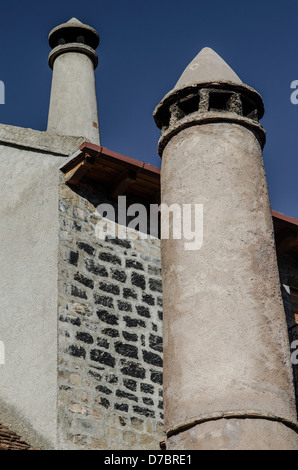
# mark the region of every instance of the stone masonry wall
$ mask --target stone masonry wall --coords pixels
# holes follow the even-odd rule
[[[292,314],[291,307],[291,299],[290,292],[294,281],[296,283],[296,287],[298,287],[298,256],[284,254],[279,256],[278,255],[279,275],[280,273],[281,289],[286,317],[289,334],[289,338],[290,344],[294,341],[298,340],[298,324]],[[294,363],[293,368],[294,381],[296,397],[297,415],[298,413],[298,366]]]
[[[164,438],[163,427],[162,374],[162,295],[159,240],[155,238],[140,239],[140,232],[129,230],[128,238],[123,240],[110,234],[113,223],[106,219],[105,240],[99,239],[97,232],[98,223],[102,218],[96,209],[98,203],[107,202],[105,191],[86,185],[80,185],[75,190],[61,183],[60,192],[59,273],[58,396],[58,421],[60,448],[65,449],[159,449],[159,444]]]

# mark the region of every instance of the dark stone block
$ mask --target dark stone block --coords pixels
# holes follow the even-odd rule
[[[121,259],[117,256],[110,253],[102,252],[100,253],[99,253],[98,257],[101,261],[108,262],[114,264],[121,265]]]
[[[143,408],[138,406],[133,406],[133,411],[138,414],[148,417],[154,418],[155,417],[155,413],[154,411],[147,408]]]
[[[110,293],[115,295],[119,295],[120,293],[120,288],[115,284],[109,284],[104,282],[100,282],[99,285],[99,289],[105,292]]]
[[[94,287],[94,282],[90,279],[84,276],[78,272],[77,271],[74,275],[74,280],[78,281],[79,282],[85,286],[90,288],[93,289]]]
[[[145,277],[142,275],[135,272],[134,271],[131,275],[131,280],[132,284],[144,290],[146,287]]]
[[[143,397],[142,400],[145,405],[154,406],[154,402],[151,398],[147,397]]]
[[[126,282],[127,276],[125,272],[117,269],[112,269],[112,278],[119,282],[124,283]]]
[[[163,401],[159,401],[158,404],[158,408],[162,409],[163,411]]]
[[[130,298],[136,299],[137,297],[137,296],[136,292],[131,289],[127,288],[124,288],[123,291],[123,297],[127,299]]]
[[[102,375],[95,371],[91,370],[89,370],[88,373],[90,375],[96,379],[96,380],[101,381],[102,381]]]
[[[119,337],[119,332],[116,330],[111,328],[107,328],[103,330],[102,329],[102,333],[111,337]]]
[[[118,377],[115,375],[112,374],[106,377],[106,381],[111,384],[119,383],[118,382]]]
[[[141,383],[141,392],[150,394],[154,394],[154,386],[150,385],[151,384]]]
[[[121,426],[123,426],[123,427],[127,425],[125,424],[127,424],[125,419],[124,418],[120,416],[119,419],[119,423],[120,421]]]
[[[123,383],[125,387],[132,391],[136,391],[137,387],[137,382],[135,380],[131,379],[124,379]]]
[[[87,299],[87,295],[86,292],[80,289],[76,286],[71,285],[71,295],[73,295],[73,296],[85,299]]]
[[[117,390],[116,392],[116,396],[120,398],[125,398],[133,401],[138,402],[138,398],[134,395],[123,391],[121,390]]]
[[[118,325],[118,318],[114,315],[109,313],[105,310],[97,310],[96,313],[99,319],[102,321],[111,325]]]
[[[77,242],[77,246],[88,254],[92,256],[94,255],[95,249],[90,245],[84,242]]]
[[[79,339],[77,340],[82,341],[88,344],[92,344],[94,342],[93,338],[89,333],[83,332],[77,332],[76,335],[76,339]]]
[[[158,311],[158,316],[159,320],[163,321],[163,312],[162,311]]]
[[[106,277],[108,276],[108,272],[105,267],[97,263],[96,263],[91,259],[87,259],[85,262],[86,268],[88,271],[96,275]]]
[[[131,312],[132,311],[132,307],[130,303],[123,301],[119,300],[117,301],[118,309],[121,311]]]
[[[108,242],[113,244],[127,249],[131,248],[131,243],[129,241],[120,239],[116,237],[117,238],[111,238],[108,236],[106,236],[105,240]]]
[[[63,315],[60,315],[59,317],[59,321],[70,323],[75,326],[79,326],[81,325],[81,321],[80,318],[76,317],[75,318],[66,316],[65,318]]]
[[[106,349],[109,349],[109,344],[107,340],[103,338],[97,338],[97,345],[100,347],[102,347]]]
[[[104,397],[101,397],[100,400],[101,405],[108,409],[110,405],[110,403],[108,399]]]
[[[70,355],[77,357],[81,357],[85,359],[86,355],[86,352],[84,348],[83,347],[79,347],[75,345],[70,345],[68,351]]]
[[[134,362],[122,361],[121,362],[122,367],[121,372],[125,375],[127,375],[132,377],[144,379],[145,377],[146,372],[144,368],[140,366],[140,364]]]
[[[78,231],[81,232],[81,228],[82,229],[80,225],[75,221],[73,223],[73,228]]]
[[[123,331],[122,334],[125,340],[130,341],[136,342],[138,339],[138,338],[137,334],[129,333],[125,331]]]
[[[162,292],[162,282],[159,280],[154,279],[150,278],[149,280],[149,284],[150,290],[160,292]]]
[[[69,253],[68,260],[69,263],[75,266],[77,266],[79,257],[79,253],[77,252],[75,252],[71,250]]]
[[[163,299],[160,297],[158,297],[157,300],[157,305],[161,307],[163,306]]]
[[[126,259],[126,268],[131,268],[139,270],[144,271],[144,269],[142,263],[136,260],[128,259]]]
[[[151,375],[150,377],[152,382],[162,385],[163,383],[163,377],[162,372],[158,372],[153,370],[151,370]]]
[[[94,296],[94,300],[95,304],[97,304],[101,305],[105,307],[112,308],[114,307],[113,300],[113,298],[111,297],[99,295],[95,293]]]
[[[125,322],[127,327],[141,327],[146,328],[146,325],[144,321],[132,318],[128,316],[126,316],[123,318]]]
[[[143,294],[142,297],[143,302],[149,304],[147,305],[151,305],[151,306],[155,304],[155,301],[153,296],[149,294]]]
[[[150,334],[149,337],[149,347],[157,351],[162,352],[163,350],[163,339],[161,336]]]
[[[111,390],[108,388],[102,385],[99,385],[95,387],[96,390],[103,393],[108,395],[112,394],[112,390]]]
[[[115,367],[115,358],[110,355],[112,354],[107,353],[107,352],[95,349],[90,351],[90,358],[94,361],[101,363],[111,367]]]
[[[159,355],[152,353],[149,351],[144,350],[142,352],[143,354],[143,358],[146,363],[151,364],[156,366],[161,367],[163,366],[163,362],[161,357]]]
[[[122,404],[122,403],[120,404],[116,403],[115,405],[115,409],[121,411],[128,412],[129,406],[126,404]]]
[[[139,315],[147,318],[150,318],[150,312],[148,308],[146,307],[140,306],[136,306],[137,312]]]
[[[134,358],[138,359],[138,351],[137,347],[133,346],[134,345],[127,344],[120,342],[116,342],[115,344],[115,348],[116,352],[122,355],[127,357]]]

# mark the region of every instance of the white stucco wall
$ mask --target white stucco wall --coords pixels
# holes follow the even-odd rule
[[[69,153],[69,147],[73,146],[73,152],[78,148],[76,139],[62,150],[57,144],[54,155],[42,150],[43,133],[27,130],[32,135],[27,140],[35,145],[39,150],[8,145],[0,140],[0,271],[0,339],[5,345],[5,364],[0,364],[0,422],[10,427],[31,445],[35,446],[56,447],[57,396],[57,248],[58,226],[58,167],[66,157],[63,152]],[[17,131],[12,127],[12,133]],[[7,125],[4,130],[7,134]]]

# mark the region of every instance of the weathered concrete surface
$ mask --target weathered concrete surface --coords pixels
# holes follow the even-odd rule
[[[47,152],[55,155],[68,156],[78,150],[79,146],[87,139],[83,137],[78,137],[62,136],[42,131],[35,130],[4,124],[0,124],[0,143],[12,146],[35,150],[39,150],[43,152]]]
[[[297,433],[278,422],[259,419],[223,419],[219,421],[208,421],[168,439],[168,443],[167,447],[173,450],[260,450],[266,449],[271,450],[297,450]]]
[[[221,122],[186,128],[170,139],[163,152],[161,180],[163,204],[204,204],[204,246],[198,251],[184,251],[184,240],[162,240],[164,327],[164,379],[165,429],[167,433],[217,413],[238,413],[243,417],[247,412],[278,417],[296,423],[296,414],[289,345],[279,283],[270,206],[260,144],[251,131],[241,125]],[[280,448],[288,448],[287,428],[278,436]],[[271,425],[272,442],[276,442],[276,425]],[[259,448],[259,433],[255,432],[255,447]],[[210,446],[215,442],[212,436]]]
[[[0,304],[0,338],[5,344],[5,364],[0,366],[0,420],[24,438],[33,446],[51,448],[56,446],[57,408],[57,295],[58,203],[58,167],[65,158],[12,147],[6,145],[0,147],[0,181],[1,193],[0,216],[1,263]]]
[[[174,88],[174,90],[196,83],[206,82],[229,81],[238,84],[242,84],[242,81],[226,62],[214,51],[211,48],[205,47],[199,53],[186,68]]]
[[[53,67],[53,73],[51,95],[47,131],[53,133],[70,136],[83,136],[95,144],[100,144],[99,133],[97,103],[95,86],[94,67],[92,61],[87,55],[77,52],[64,52],[55,59]]]

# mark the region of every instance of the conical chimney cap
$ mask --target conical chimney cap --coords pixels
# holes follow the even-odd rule
[[[186,68],[174,88],[174,90],[180,89],[190,85],[194,85],[200,83],[224,81],[227,82],[232,82],[236,84],[242,84],[243,82],[225,61],[213,50],[205,46]]]
[[[73,43],[82,42],[87,45],[94,49],[96,49],[99,43],[99,36],[96,30],[92,27],[81,22],[81,21],[74,17],[65,23],[59,25],[52,29],[49,34],[49,44],[52,49],[62,44],[69,43]]]
[[[70,25],[69,24],[83,25],[83,23],[76,18],[75,17],[71,18],[66,24]]]

